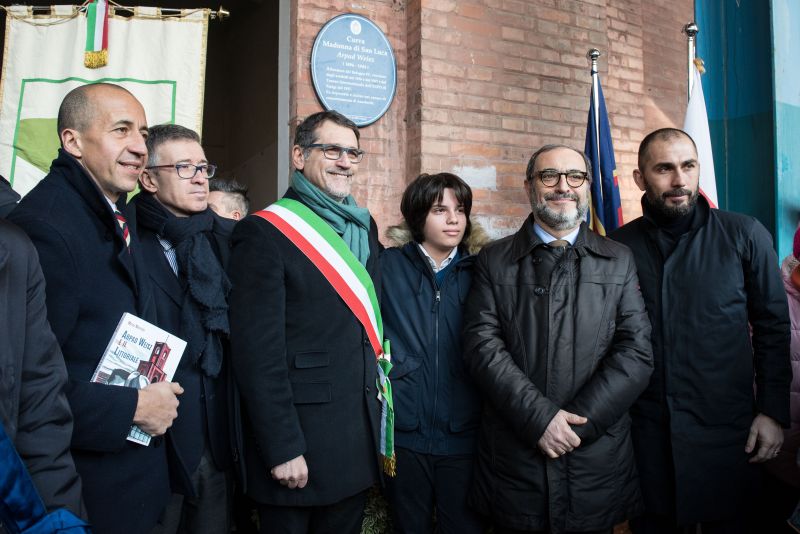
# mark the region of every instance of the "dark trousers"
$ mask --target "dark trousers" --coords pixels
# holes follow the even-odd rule
[[[435,508],[436,532],[444,534],[478,534],[484,531],[480,517],[467,507],[466,496],[471,484],[474,457],[470,455],[439,456],[418,453],[402,448],[396,448],[397,468],[395,477],[386,477],[386,492],[395,534],[421,534],[433,532]]]
[[[748,526],[746,513],[740,519],[708,522],[696,525],[678,527],[675,518],[666,516],[647,513],[629,521],[631,531],[635,534],[746,534],[753,532]]]
[[[359,534],[361,530],[366,502],[367,490],[330,505],[324,506],[276,506],[259,504],[260,532],[266,534]]]
[[[156,527],[152,530],[151,534],[216,534],[230,531],[231,478],[228,472],[217,469],[209,450],[205,449],[198,467],[192,477],[192,482],[197,494],[196,498],[173,493],[169,502],[162,514]]]

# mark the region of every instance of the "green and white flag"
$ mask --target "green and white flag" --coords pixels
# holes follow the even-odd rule
[[[144,106],[148,124],[177,123],[199,132],[202,128],[208,13],[206,9],[184,10],[181,16],[162,17],[158,8],[136,7],[132,17],[116,15],[114,7],[109,7],[107,34],[108,65],[91,69],[84,65],[87,49],[89,17],[84,6],[51,6],[49,15],[37,10],[35,18],[31,6],[11,6],[6,8],[6,44],[0,86],[0,174],[8,179],[16,191],[23,195],[32,189],[47,173],[60,145],[56,127],[57,112],[63,97],[73,88],[87,83],[106,82],[120,85],[131,91]],[[95,7],[97,18],[102,7]]]

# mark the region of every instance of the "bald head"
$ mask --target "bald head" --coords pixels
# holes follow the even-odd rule
[[[97,99],[115,93],[122,93],[133,96],[129,91],[120,86],[108,83],[99,83],[80,86],[70,91],[64,98],[59,108],[57,120],[57,130],[59,137],[66,128],[84,132],[95,119],[97,114]]]

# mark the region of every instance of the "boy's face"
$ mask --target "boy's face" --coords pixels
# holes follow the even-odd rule
[[[467,223],[467,217],[463,206],[458,201],[452,188],[445,188],[441,200],[433,204],[428,213],[423,231],[424,239],[422,244],[428,250],[432,249],[440,253],[448,253],[460,244],[464,236]]]

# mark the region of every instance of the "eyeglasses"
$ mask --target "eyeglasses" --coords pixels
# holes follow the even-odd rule
[[[339,160],[342,156],[345,152],[350,163],[358,163],[362,160],[365,153],[363,150],[345,147],[333,144],[310,144],[304,148],[318,148],[322,151],[325,158],[331,160]]]
[[[567,186],[574,188],[581,187],[588,177],[587,172],[577,170],[559,171],[555,169],[546,169],[536,173],[543,184],[548,187],[552,187],[558,184],[562,175],[566,177]]]
[[[161,165],[146,167],[146,169],[151,169],[174,168],[176,171],[179,178],[188,180],[194,178],[198,172],[205,175],[206,180],[212,178],[215,174],[217,166],[212,164],[204,164],[196,165],[184,163],[180,163],[172,165]]]

